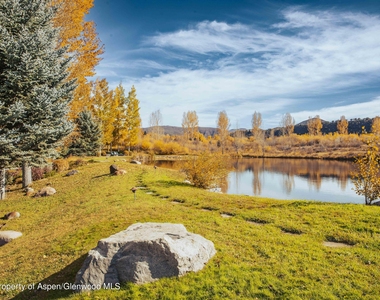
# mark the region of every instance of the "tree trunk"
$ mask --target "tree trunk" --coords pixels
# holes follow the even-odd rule
[[[7,169],[3,168],[1,169],[0,170],[0,200],[5,200],[6,194],[6,170]]]
[[[31,168],[28,164],[27,162],[23,162],[22,167],[22,184],[23,188],[25,188],[29,186],[32,182],[32,177]]]

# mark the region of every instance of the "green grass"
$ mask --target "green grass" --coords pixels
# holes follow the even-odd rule
[[[104,162],[94,163],[78,168],[79,174],[69,177],[60,174],[34,183],[33,188],[37,190],[49,182],[57,191],[56,195],[46,198],[32,198],[24,196],[20,188],[15,187],[9,192],[5,201],[0,202],[0,215],[17,210],[22,214],[19,219],[0,222],[7,225],[1,229],[21,231],[23,236],[0,248],[0,284],[60,284],[74,282],[76,273],[80,268],[89,250],[95,247],[98,240],[120,231],[137,222],[168,222],[184,224],[189,231],[199,234],[214,242],[217,253],[201,271],[178,278],[165,278],[146,285],[124,284],[120,290],[104,290],[80,294],[73,293],[69,290],[47,291],[28,290],[24,291],[0,289],[0,299],[215,299],[378,299],[380,295],[380,259],[378,254],[380,247],[380,208],[349,204],[345,205],[304,201],[284,201],[254,197],[226,195],[208,192],[182,183],[184,178],[175,171],[147,166],[134,165],[110,159]],[[111,162],[125,169],[129,172],[124,176],[108,176]],[[330,248],[323,245],[324,241],[343,242],[353,246],[345,248]],[[145,187],[136,191],[136,201],[130,189],[134,186]],[[221,213],[233,216],[223,219]]]

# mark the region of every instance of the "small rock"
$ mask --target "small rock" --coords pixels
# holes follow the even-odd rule
[[[25,192],[27,196],[32,196],[34,193],[35,192],[33,188],[30,187],[26,187],[25,190]]]
[[[129,162],[132,164],[137,164],[141,165],[141,162],[136,160],[133,160]]]
[[[48,186],[43,188],[34,196],[37,197],[42,197],[51,196],[55,194],[56,192],[56,190],[52,187]]]
[[[66,176],[70,176],[75,175],[79,173],[80,172],[76,170],[73,170],[69,171],[66,175]]]
[[[113,175],[115,174],[118,169],[119,169],[116,165],[112,164],[110,167],[110,174]]]
[[[118,170],[113,174],[117,176],[125,175],[127,173],[126,170],[120,169]]]
[[[10,220],[13,219],[18,218],[20,217],[20,213],[16,211],[12,212],[11,212],[5,215],[4,214],[4,219]]]
[[[0,231],[0,246],[2,246],[6,244],[14,239],[18,238],[18,237],[22,236],[22,234],[21,232],[13,231]]]

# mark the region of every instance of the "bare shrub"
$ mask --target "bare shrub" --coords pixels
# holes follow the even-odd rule
[[[43,179],[45,174],[45,169],[40,167],[32,167],[32,171],[31,169],[32,175],[32,180],[35,181]]]

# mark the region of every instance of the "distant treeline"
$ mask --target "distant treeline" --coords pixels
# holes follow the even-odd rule
[[[367,132],[371,132],[371,128],[373,120],[372,118],[366,118],[362,119],[358,118],[348,120],[348,133],[353,133],[358,134],[362,133],[363,126]],[[322,126],[321,133],[326,134],[337,132],[337,126],[338,120],[329,122],[322,120],[323,128]],[[164,134],[173,135],[182,135],[183,131],[182,127],[170,126],[160,126],[163,130]],[[304,121],[294,126],[294,133],[300,135],[308,133],[307,122],[309,121]],[[198,129],[205,137],[210,136],[214,136],[217,132],[217,128],[209,127],[199,127]],[[281,136],[282,132],[280,127],[269,129],[265,130],[266,136],[270,136],[272,129],[274,136]],[[246,137],[252,136],[252,133],[250,129],[239,129],[240,131],[244,131]],[[144,133],[148,133],[150,130],[150,128],[143,128]],[[235,129],[229,131],[232,133],[236,131]]]

